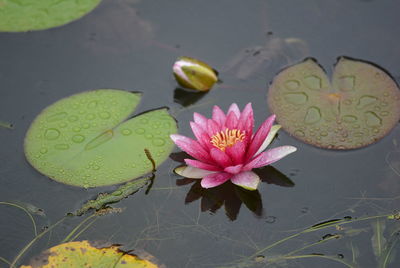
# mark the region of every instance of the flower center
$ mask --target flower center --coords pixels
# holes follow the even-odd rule
[[[243,141],[245,137],[245,131],[243,131],[236,129],[227,129],[223,131],[221,131],[212,136],[210,142],[216,147],[222,151],[225,151],[226,147],[230,147],[237,143],[239,141]]]

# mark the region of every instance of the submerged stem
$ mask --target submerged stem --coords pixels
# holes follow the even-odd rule
[[[23,255],[33,244],[47,233],[54,228],[63,221],[64,221],[66,217],[63,218],[38,235],[27,244],[18,254],[15,258],[10,265],[10,268],[14,268],[17,266],[15,266],[19,260]]]
[[[34,235],[36,236],[38,235],[37,232],[37,228],[36,223],[34,219],[27,209],[17,204],[9,202],[0,202],[0,205],[5,205],[12,206],[18,208],[22,210],[27,214],[31,221],[33,226],[34,231]]]

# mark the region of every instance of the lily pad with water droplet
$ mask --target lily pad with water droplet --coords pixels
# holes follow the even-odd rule
[[[91,11],[99,4],[101,0],[85,0],[81,1],[61,0],[0,0],[0,31],[11,32],[20,32],[34,30],[41,30],[63,25],[80,18]]]
[[[319,147],[331,149],[352,149],[366,146],[383,138],[396,125],[400,118],[400,91],[395,81],[385,71],[370,63],[341,56],[335,66],[331,83],[324,71],[314,59],[307,59],[303,62],[285,69],[275,77],[270,87],[268,95],[268,101],[271,111],[277,115],[277,119],[284,129],[297,138],[302,141]]]
[[[92,187],[122,183],[146,174],[153,170],[153,160],[157,166],[167,159],[174,146],[168,135],[178,132],[176,122],[164,108],[147,112],[126,121],[127,117],[134,111],[141,98],[142,94],[110,89],[101,89],[77,94],[60,100],[48,107],[39,114],[29,128],[25,140],[25,154],[27,159],[38,171],[55,180],[63,183],[87,188]]]
[[[29,266],[22,265],[21,268],[32,268],[36,267],[49,268],[76,267],[109,267],[122,268],[126,267],[133,268],[160,268],[165,266],[153,263],[154,258],[147,253],[145,257],[133,255],[120,250],[118,245],[114,245],[107,247],[95,247],[88,241],[74,241],[57,245],[49,249],[39,256],[33,259]]]

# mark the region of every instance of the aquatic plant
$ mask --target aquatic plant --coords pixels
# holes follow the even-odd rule
[[[72,1],[66,0],[43,0],[39,1],[33,0],[16,1],[12,0],[4,0],[0,2],[0,31],[11,32],[20,32],[34,30],[41,30],[63,25],[80,18],[90,12],[99,4],[101,0]]]
[[[368,62],[341,57],[335,66],[331,83],[325,72],[315,60],[310,58],[301,63],[297,64],[285,69],[275,77],[269,89],[268,102],[270,110],[277,115],[277,120],[285,130],[298,139],[315,146],[330,149],[354,149],[369,145],[381,139],[388,134],[400,119],[400,91],[396,83],[387,72]]]
[[[161,267],[147,259],[122,251],[119,245],[101,246],[96,246],[90,242],[85,240],[83,241],[79,241],[69,242],[57,245],[45,251],[39,256],[32,260],[30,265],[22,265],[21,268],[29,268],[38,267],[38,264],[45,264],[40,266],[44,268],[49,267],[83,267],[87,266],[94,267],[111,267],[152,268]]]
[[[78,94],[62,99],[51,105],[41,112],[32,123],[26,135],[25,142],[25,154],[30,164],[40,172],[53,179],[60,182],[85,188],[116,184],[132,180],[153,171],[160,164],[167,159],[174,146],[168,135],[177,132],[176,121],[169,114],[166,108],[149,111],[133,118],[126,120],[136,108],[141,98],[141,93],[110,89],[99,89]]]
[[[170,136],[176,145],[195,159],[185,159],[187,166],[180,167],[174,170],[176,173],[184,177],[201,179],[201,186],[205,188],[211,188],[219,185],[229,180],[233,183],[246,189],[256,190],[261,178],[251,169],[259,168],[268,165],[277,161],[296,150],[294,146],[283,146],[264,151],[270,143],[281,126],[273,126],[275,115],[268,117],[253,136],[254,117],[251,103],[247,104],[241,113],[236,103],[233,103],[226,114],[217,106],[213,107],[212,119],[208,119],[200,114],[194,112],[194,122],[190,123],[193,132],[197,139],[197,141],[179,134],[174,134]]]
[[[187,57],[179,57],[176,61],[173,66],[173,73],[178,83],[182,86],[186,88],[193,89],[200,91],[207,91],[211,89],[214,84],[218,81],[217,72],[211,67],[207,64],[199,60],[193,58]]]

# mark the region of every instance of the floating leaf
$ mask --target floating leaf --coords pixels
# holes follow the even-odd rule
[[[375,142],[387,135],[400,119],[400,92],[395,82],[385,71],[369,63],[348,58],[341,57],[335,66],[331,84],[323,69],[312,59],[308,59],[303,62],[290,67],[284,70],[276,76],[269,90],[268,101],[271,111],[277,115],[277,119],[284,129],[294,136],[302,141],[319,147],[331,149],[352,149],[362,147]]]
[[[109,89],[102,89],[74,95],[56,102],[41,112],[34,121],[27,133],[25,140],[25,153],[28,160],[38,171],[55,180],[63,183],[87,188],[92,187],[122,183],[141,176],[153,170],[153,163],[158,165],[165,161],[174,146],[168,135],[177,132],[176,122],[169,114],[165,108],[147,112],[124,122],[123,121],[132,113],[139,102],[141,94]]]
[[[99,4],[100,0],[72,1],[68,0],[0,0],[0,31],[11,32],[18,32],[34,30],[41,30],[63,25],[80,18],[91,11]]]
[[[91,209],[99,210],[103,208],[107,205],[112,203],[116,203],[134,193],[147,184],[153,178],[149,177],[137,179],[123,185],[113,192],[111,193],[103,193],[99,194],[95,200],[90,200],[81,207],[75,214],[79,216],[83,214],[87,211]]]
[[[22,265],[21,268],[53,268],[76,267],[110,267],[121,268],[125,267],[134,268],[156,268],[161,267],[150,261],[128,253],[121,251],[117,245],[113,245],[109,247],[103,247],[99,248],[95,247],[88,241],[76,241],[58,245],[51,248],[38,257],[34,258],[28,266]]]
[[[218,81],[217,72],[211,67],[205,63],[199,60],[193,58],[187,57],[179,57],[173,66],[173,73],[177,81],[180,85],[184,87],[201,91],[208,91]]]

